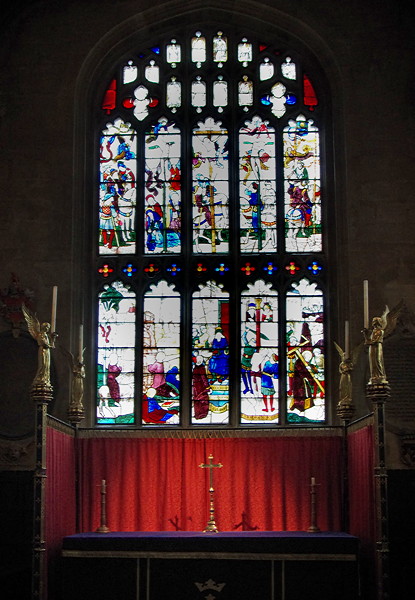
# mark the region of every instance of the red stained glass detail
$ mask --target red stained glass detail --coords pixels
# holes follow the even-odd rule
[[[122,103],[125,108],[132,108],[134,107],[134,103],[132,99],[130,98],[128,98],[124,100],[123,103]]]
[[[153,274],[159,271],[159,268],[152,263],[150,263],[146,268],[145,266],[144,270],[146,273]]]
[[[113,79],[110,84],[104,95],[102,105],[102,109],[106,111],[107,114],[111,114],[109,113],[116,108],[116,79]]]
[[[248,262],[247,262],[244,267],[241,268],[241,269],[247,276],[251,275],[252,272],[255,271],[255,267],[253,266]]]
[[[308,107],[311,112],[318,103],[318,100],[313,86],[308,76],[304,74],[303,79],[304,101],[304,105]]]
[[[261,52],[267,49],[268,47],[267,45],[263,44],[259,44],[259,51]]]
[[[148,105],[150,108],[155,107],[158,105],[159,101],[157,98],[152,98]]]
[[[291,261],[285,268],[286,270],[290,272],[291,275],[294,275],[300,268],[295,262]]]
[[[104,276],[104,277],[108,277],[109,274],[113,272],[113,269],[111,268],[106,264],[104,264],[102,268],[98,269],[98,272]]]

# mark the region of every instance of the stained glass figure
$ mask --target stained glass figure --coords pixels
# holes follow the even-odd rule
[[[278,423],[279,413],[279,378],[278,321],[278,293],[272,288],[270,284],[258,279],[254,284],[248,284],[248,288],[242,292],[241,299],[241,423],[262,424]]]
[[[296,120],[290,120],[283,134],[284,156],[286,240],[286,250],[293,252],[317,252],[322,250],[321,224],[320,165],[319,132],[312,120],[308,121],[303,115],[299,115]]]
[[[223,36],[223,34],[220,30],[215,37],[214,35],[213,42],[213,59],[215,63],[218,63],[218,67],[222,67],[224,62],[226,62],[228,58],[228,49],[227,38]]]
[[[181,164],[180,160],[181,148],[180,130],[165,118],[161,118],[147,133],[145,141],[145,248],[146,254],[165,253],[180,252],[181,236]]]
[[[137,77],[137,67],[134,65],[132,60],[131,60],[124,66],[123,71],[123,83],[125,84],[130,83],[135,81]]]
[[[287,294],[286,303],[286,313],[287,323],[286,327],[287,361],[287,413],[289,422],[319,422],[325,420],[325,382],[324,359],[325,354],[324,335],[324,307],[322,291],[314,284],[303,278],[299,283],[294,283]]]
[[[192,38],[191,43],[191,58],[192,62],[196,63],[196,67],[200,68],[202,64],[206,61],[206,38],[198,30]]]
[[[266,57],[260,65],[259,70],[260,80],[263,81],[267,80],[272,78],[274,74],[274,66],[272,62],[270,62],[269,58]]]
[[[227,424],[229,420],[229,374],[230,370],[229,327],[229,294],[224,291],[223,286],[217,285],[214,281],[209,281],[204,285],[200,285],[198,291],[194,292],[192,303],[192,424]]]
[[[144,295],[143,318],[143,384],[142,407],[142,420],[143,424],[179,425],[180,399],[180,295],[173,286],[162,280],[156,285],[150,286],[150,290]]]
[[[172,112],[176,112],[177,109],[180,108],[182,102],[181,83],[177,81],[174,75],[168,83],[167,81],[166,92],[166,105]]]
[[[180,44],[177,44],[176,40],[172,39],[170,44],[167,45],[166,50],[166,62],[172,64],[170,65],[174,68],[178,65],[176,64],[181,62],[181,48]]]
[[[244,110],[248,110],[248,106],[253,106],[253,82],[249,80],[247,75],[244,75],[242,79],[238,84],[238,102],[240,106],[244,107]]]
[[[200,76],[197,76],[195,81],[192,82],[191,91],[192,105],[196,108],[197,112],[201,112],[201,109],[206,106],[206,82],[202,81]]]
[[[271,91],[270,98],[270,102],[272,106],[271,110],[274,115],[279,118],[285,114],[286,110],[285,103],[286,105],[286,99],[285,95],[286,89],[282,83],[278,82],[272,86]]]
[[[277,218],[276,193],[275,131],[267,121],[263,121],[259,116],[255,116],[252,121],[246,121],[239,133],[240,209],[240,248],[242,253],[263,252],[275,252],[277,248],[277,237],[276,226]]]
[[[151,98],[149,98],[148,94],[148,90],[145,86],[141,85],[134,90],[134,98],[132,101],[134,108],[134,116],[140,121],[144,120],[148,114],[148,108],[151,102]]]
[[[287,56],[283,64],[282,62],[281,69],[282,75],[286,78],[291,80],[295,80],[296,78],[296,67],[295,63],[293,63],[291,58]]]
[[[241,62],[243,67],[247,67],[252,60],[252,44],[248,42],[247,38],[243,38],[241,42],[238,45],[237,56],[238,54],[238,61]]]
[[[135,251],[135,218],[136,196],[136,148],[137,142],[135,130],[131,126],[117,118],[113,124],[109,123],[103,132],[100,141],[100,182],[99,205],[99,251],[100,255],[109,254],[127,254]]]
[[[218,108],[218,112],[222,112],[223,108],[227,106],[228,102],[228,85],[226,81],[223,81],[223,77],[219,74],[218,80],[213,82],[213,105]]]
[[[211,118],[207,118],[204,122],[200,122],[193,132],[193,150],[192,173],[193,197],[193,249],[195,253],[209,253],[228,252],[229,248],[228,232],[229,226],[228,199],[229,195],[228,168],[228,131],[221,127],[221,122],[216,122]]]
[[[104,290],[99,295],[97,345],[98,352],[97,367],[97,424],[134,424],[135,366],[135,336],[136,294],[117,280],[113,283],[104,286]]]
[[[154,60],[151,60],[149,64],[145,68],[145,78],[150,82],[155,83],[159,83],[159,72],[160,70],[158,66],[156,65]]]

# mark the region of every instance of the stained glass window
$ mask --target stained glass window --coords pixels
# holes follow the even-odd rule
[[[96,109],[97,144],[95,148],[97,179],[94,207],[97,295],[96,423],[105,426],[164,427],[269,427],[324,423],[327,419],[325,383],[327,264],[324,250],[326,246],[327,181],[322,165],[329,161],[324,155],[325,109],[319,76],[315,78],[310,58],[276,40],[256,39],[249,32],[201,25],[191,33],[179,31],[130,49],[102,84],[102,95]]]

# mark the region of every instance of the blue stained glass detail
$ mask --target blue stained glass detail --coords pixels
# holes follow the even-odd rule
[[[159,55],[160,53],[160,47],[158,46],[154,46],[156,47],[152,47],[151,49],[155,54]]]
[[[230,270],[229,269],[224,263],[221,263],[218,268],[217,266],[215,269],[216,273],[217,272],[221,275],[222,275],[226,272]]]
[[[126,266],[123,270],[124,273],[129,277],[130,277],[135,273],[137,269],[130,263],[126,265]]]
[[[274,274],[272,273],[278,270],[278,267],[271,262],[264,267],[263,266],[263,270],[267,272],[270,275]]]
[[[322,269],[322,267],[317,261],[313,261],[307,268],[315,275],[318,275]]]
[[[261,97],[261,103],[266,106],[272,105],[269,94]]]
[[[181,270],[182,269],[175,264],[172,264],[172,266],[168,268],[167,269],[167,270],[170,274],[174,276],[178,274]]]
[[[297,98],[295,95],[291,94],[287,94],[286,97],[285,103],[289,105],[293,105],[296,104],[297,100]]]

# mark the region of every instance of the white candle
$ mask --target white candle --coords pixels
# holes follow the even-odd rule
[[[79,349],[78,356],[79,362],[83,362],[83,324],[81,324],[79,328]]]
[[[349,326],[349,322],[347,319],[345,322],[345,358],[347,359],[349,358],[350,350],[350,339]]]
[[[311,477],[311,485],[315,485],[315,477]]]
[[[52,301],[51,325],[51,332],[54,333],[56,328],[56,322],[57,302],[57,293],[58,289],[57,286],[53,286]]]
[[[368,284],[368,280],[364,280],[363,283],[363,288],[364,310],[364,328],[368,329],[369,325],[369,303]]]

